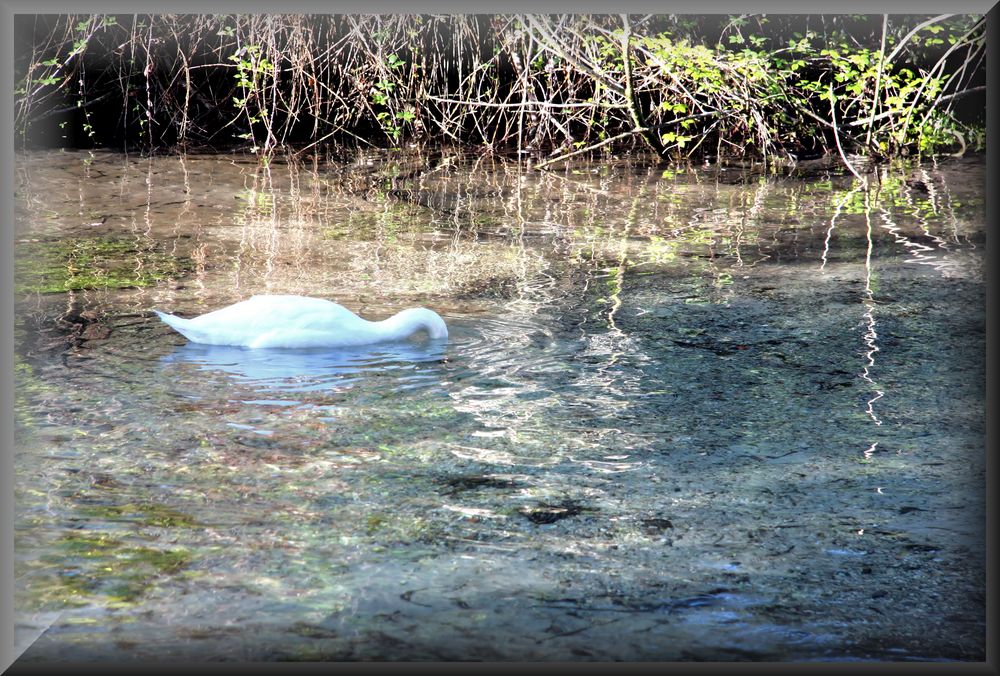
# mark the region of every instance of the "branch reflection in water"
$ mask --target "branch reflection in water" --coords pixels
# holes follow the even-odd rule
[[[866,412],[877,426],[882,426],[882,421],[874,412],[874,402],[878,400],[884,396],[884,391],[880,390],[875,382],[871,377],[871,370],[875,365],[875,353],[881,349],[877,346],[878,335],[876,330],[874,293],[872,287],[872,266],[871,259],[873,247],[869,195],[866,190],[865,197],[866,247],[865,262],[865,297],[864,301],[865,309],[864,315],[866,329],[863,339],[866,347],[865,356],[867,361],[860,376],[874,387],[875,396],[868,400]]]

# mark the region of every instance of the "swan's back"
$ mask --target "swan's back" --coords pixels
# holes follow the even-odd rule
[[[335,328],[341,326],[348,330],[359,322],[366,322],[343,306],[325,299],[288,295],[257,295],[248,299],[192,319],[193,323],[204,329],[215,328],[241,327],[250,332],[273,328],[280,325],[290,328],[326,327]]]

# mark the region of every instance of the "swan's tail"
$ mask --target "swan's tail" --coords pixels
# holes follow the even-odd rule
[[[191,324],[191,320],[182,318],[166,313],[154,309],[153,312],[157,314],[161,320],[185,337],[194,342],[199,342],[196,336],[197,330]]]

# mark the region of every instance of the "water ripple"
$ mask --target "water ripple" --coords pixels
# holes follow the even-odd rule
[[[444,359],[446,347],[442,344],[401,342],[359,347],[319,349],[255,349],[187,343],[160,359],[163,366],[190,364],[196,366],[199,370],[226,374],[242,384],[264,391],[281,391],[293,393],[324,391],[341,391],[349,388],[362,377],[385,377],[393,390],[409,390],[440,384],[441,370],[433,368]]]

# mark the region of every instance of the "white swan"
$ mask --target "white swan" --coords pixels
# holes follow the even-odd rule
[[[446,339],[448,335],[446,324],[438,314],[425,308],[415,308],[404,310],[385,320],[372,322],[359,317],[341,305],[322,299],[290,295],[256,295],[249,299],[191,319],[185,319],[156,310],[153,311],[166,323],[193,342],[214,345],[239,346],[253,348],[305,348],[349,346],[403,340],[420,331],[425,331],[431,339]]]

